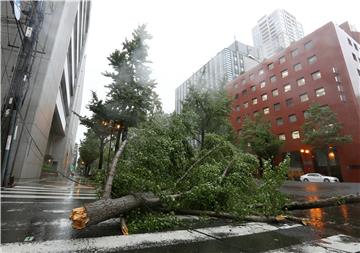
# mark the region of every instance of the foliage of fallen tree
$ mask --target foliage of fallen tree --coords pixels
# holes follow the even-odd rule
[[[80,222],[75,227],[84,227],[122,214],[131,216],[130,210],[134,210],[137,214],[135,219],[146,219],[148,215],[148,209],[155,205],[173,209],[190,209],[233,213],[240,217],[251,215],[269,216],[279,214],[286,201],[286,197],[277,190],[285,179],[289,163],[289,158],[273,169],[268,161],[264,161],[265,168],[263,178],[259,180],[254,177],[259,166],[258,160],[255,156],[243,152],[231,142],[216,133],[206,135],[206,141],[200,150],[191,140],[180,116],[174,115],[172,116],[157,116],[137,129],[132,129],[132,137],[117,165],[112,188],[112,195],[114,199],[98,201],[84,206],[84,209],[79,209]],[[100,188],[104,187],[105,181],[104,171],[100,171],[97,178]],[[140,217],[143,212],[144,217]]]

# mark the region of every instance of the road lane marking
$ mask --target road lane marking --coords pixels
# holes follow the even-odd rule
[[[76,199],[74,200],[81,199],[97,199],[97,197],[93,196],[95,197],[86,196],[82,197],[72,196],[48,196],[30,195],[13,195],[1,194],[1,198],[19,198],[24,199],[22,198],[37,199]]]
[[[3,192],[7,191],[8,192],[18,192],[27,190],[25,191],[29,192],[52,192],[67,193],[72,190],[69,189],[67,190],[48,189],[36,189],[28,188],[30,189],[24,188],[1,188],[2,193]],[[84,194],[96,194],[96,191],[94,190],[79,190]]]
[[[31,194],[48,195],[66,195],[66,196],[70,195],[75,196],[98,196],[94,193],[82,193],[78,194],[73,192],[62,193],[56,192],[41,192],[23,191],[1,191],[1,195],[4,194],[20,194],[18,195],[25,194]]]
[[[324,238],[317,240],[310,241],[299,244],[292,245],[288,247],[267,251],[264,253],[277,253],[298,252],[315,252],[320,253],[324,252],[345,253],[354,253],[359,252],[360,248],[360,239],[351,236],[340,234],[335,235]]]

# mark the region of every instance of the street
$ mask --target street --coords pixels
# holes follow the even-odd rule
[[[56,178],[50,178],[31,182],[19,184],[10,189],[2,189],[1,195],[2,205],[2,217],[1,238],[3,252],[48,252],[48,250],[62,252],[92,251],[107,252],[260,252],[287,252],[293,250],[297,252],[311,252],[304,249],[311,249],[315,252],[358,252],[360,244],[360,205],[352,204],[326,208],[318,208],[292,212],[295,216],[308,217],[311,221],[311,226],[302,226],[298,224],[287,224],[241,223],[208,228],[181,230],[169,232],[123,236],[118,236],[120,232],[119,219],[110,220],[80,231],[72,229],[70,221],[68,217],[72,208],[78,207],[87,202],[94,201],[96,197],[95,190],[89,187],[80,185],[68,180]],[[306,183],[287,181],[281,189],[295,200],[312,200],[339,195],[351,194],[360,192],[360,184],[344,183],[331,184],[323,183]]]

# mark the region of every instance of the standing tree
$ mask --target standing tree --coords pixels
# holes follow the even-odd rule
[[[102,100],[99,100],[95,92],[92,92],[92,98],[87,106],[87,107],[92,113],[91,117],[76,115],[79,117],[81,124],[91,129],[95,135],[99,138],[99,160],[98,169],[102,169],[103,160],[103,156],[105,144],[105,140],[109,135],[109,129],[108,125],[109,119],[109,112],[106,106]]]
[[[153,114],[158,111],[161,111],[161,105],[157,95],[154,90],[156,85],[155,81],[150,78],[151,71],[147,64],[148,47],[144,41],[151,39],[151,35],[147,33],[145,25],[141,25],[133,32],[131,40],[125,40],[122,51],[116,50],[112,53],[108,59],[113,70],[112,72],[105,72],[104,75],[112,79],[112,83],[107,86],[109,90],[108,95],[109,98],[106,103],[111,113],[113,120],[120,123],[121,127],[117,133],[116,150],[117,150],[110,167],[108,178],[106,183],[103,198],[110,198],[112,184],[117,162],[127,142],[127,132],[129,127],[134,127],[146,120],[148,116]],[[123,143],[119,149],[121,135]]]
[[[302,127],[304,134],[303,142],[314,147],[316,149],[323,152],[328,153],[330,147],[350,142],[352,141],[352,137],[348,135],[341,134],[342,125],[338,121],[335,113],[327,106],[322,106],[318,104],[313,104],[307,111],[307,116],[304,123]],[[329,175],[331,175],[329,159],[327,158],[327,171]]]
[[[85,176],[89,176],[90,166],[95,160],[99,158],[99,140],[95,133],[89,128],[87,132],[85,134],[85,139],[80,142],[79,152],[80,154],[80,159],[85,167],[85,171],[84,172]]]
[[[200,148],[203,149],[206,143],[206,133],[215,133],[229,136],[232,130],[228,120],[231,110],[231,102],[224,89],[212,90],[192,86],[189,90],[189,93],[183,103],[183,109],[180,116],[183,120],[183,122],[186,127],[195,140],[200,144]]]
[[[243,149],[247,151],[256,155],[259,161],[260,165],[260,169],[263,170],[263,159],[272,161],[279,152],[280,148],[283,142],[276,137],[271,131],[271,127],[270,122],[266,121],[263,116],[257,116],[254,121],[248,118],[245,119],[242,126],[240,138],[240,143]]]

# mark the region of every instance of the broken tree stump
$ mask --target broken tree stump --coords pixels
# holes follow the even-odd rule
[[[357,195],[349,195],[339,196],[313,201],[297,202],[293,202],[288,204],[283,207],[283,210],[297,210],[306,209],[317,208],[333,206],[355,203],[360,203],[360,194],[355,194]]]
[[[72,226],[76,229],[82,229],[86,227],[109,219],[120,215],[138,207],[145,206],[154,206],[160,204],[160,199],[152,193],[136,193],[119,198],[115,199],[102,199],[89,204],[86,204],[82,207],[77,208],[73,209],[70,218],[73,222]]]

